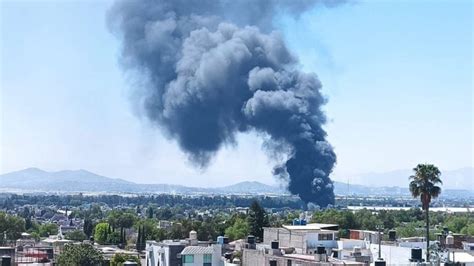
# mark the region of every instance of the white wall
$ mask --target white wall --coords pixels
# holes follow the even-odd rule
[[[422,242],[399,242],[398,246],[402,247],[413,248],[419,248],[426,249],[426,242],[424,241]],[[437,242],[435,241],[430,241],[430,246]]]
[[[307,233],[305,237],[306,239],[306,243],[307,249],[315,249],[320,245],[321,245],[327,248],[333,248],[337,247],[337,242],[338,241],[334,240],[334,234],[333,236],[333,240],[318,240],[319,236],[319,234],[317,233]]]
[[[221,258],[221,252],[222,248],[221,245],[212,245],[213,249],[212,258],[212,266],[220,266],[224,264],[224,263]],[[194,254],[194,262],[192,263],[183,263],[183,266],[202,266],[204,262],[204,254]]]
[[[338,249],[348,249],[346,250],[352,249],[356,246],[357,246],[363,249],[364,248],[368,248],[366,241],[362,240],[350,239],[347,239],[338,241],[337,242]]]

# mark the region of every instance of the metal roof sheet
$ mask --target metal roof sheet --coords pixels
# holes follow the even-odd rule
[[[201,254],[212,254],[214,250],[213,251],[213,247],[192,246],[187,246],[189,247],[184,248],[182,252],[181,253],[182,255]]]

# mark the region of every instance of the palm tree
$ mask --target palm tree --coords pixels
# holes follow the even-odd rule
[[[422,205],[422,209],[425,210],[426,226],[426,238],[427,244],[426,257],[426,261],[429,262],[429,205],[432,198],[437,198],[441,192],[441,188],[436,184],[443,184],[440,178],[441,174],[440,170],[436,166],[432,164],[419,164],[413,169],[414,173],[410,178],[410,182],[409,187],[411,193],[414,198],[420,197]]]

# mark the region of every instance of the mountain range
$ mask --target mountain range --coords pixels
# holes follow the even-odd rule
[[[397,183],[398,180],[406,180],[408,183],[408,177],[413,174],[413,170],[407,169],[397,170],[379,173],[369,173],[354,175],[350,176],[351,183],[368,184],[375,187],[388,186],[392,186]],[[442,170],[443,189],[467,189],[474,190],[474,167],[466,167],[462,168],[453,170]]]
[[[265,184],[255,181],[247,181],[228,186],[208,188],[168,184],[139,184],[121,179],[106,177],[84,170],[67,170],[54,172],[50,172],[35,168],[28,168],[23,170],[7,173],[0,176],[0,191],[7,192],[48,192],[59,193],[82,192],[107,193],[167,193],[190,194],[275,194],[279,195],[288,193],[284,188]],[[391,186],[371,186],[343,183],[335,181],[334,183],[336,195],[408,195],[410,191],[405,187]],[[468,185],[461,189],[444,189],[444,193],[463,196],[470,196],[474,195],[474,190],[473,186]],[[396,176],[410,176],[399,172]],[[467,180],[472,183],[472,179],[465,179]]]

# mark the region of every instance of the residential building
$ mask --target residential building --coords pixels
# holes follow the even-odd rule
[[[288,247],[294,248],[296,253],[301,254],[315,254],[317,247],[322,246],[328,249],[337,248],[338,232],[339,227],[335,224],[331,224],[309,223],[311,224],[295,225],[284,225],[280,228],[272,227],[264,227],[264,239],[263,244],[270,245],[272,241],[278,241],[281,247],[290,248]]]
[[[181,251],[187,246],[188,242],[181,240],[183,241],[164,240],[163,242],[149,241],[146,242],[146,260],[148,266],[182,266]]]
[[[207,247],[197,246],[189,246],[183,249],[181,253],[182,265],[185,266],[219,266],[223,265],[223,261],[221,257],[221,253],[222,247],[221,245],[212,245]]]

